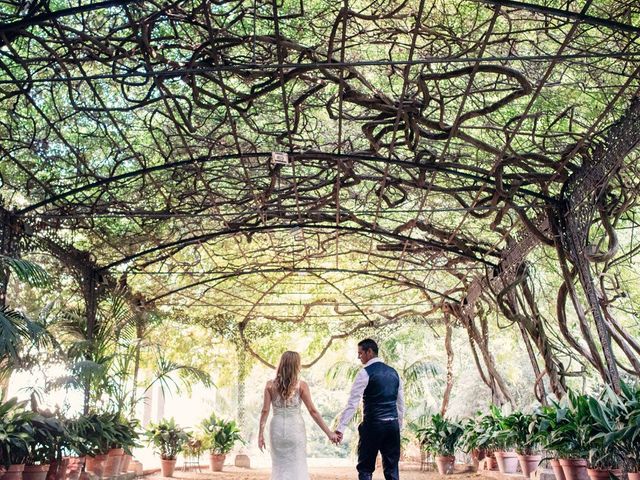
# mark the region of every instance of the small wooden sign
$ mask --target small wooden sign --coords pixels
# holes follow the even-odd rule
[[[288,154],[283,152],[272,152],[271,163],[274,164],[288,165],[290,163],[289,160]]]

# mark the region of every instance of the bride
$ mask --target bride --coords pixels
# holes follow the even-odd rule
[[[267,382],[264,392],[264,402],[260,417],[258,445],[262,451],[265,447],[264,428],[272,405],[273,414],[270,424],[270,440],[272,464],[272,473],[271,480],[309,480],[306,456],[306,435],[304,422],[301,413],[301,403],[304,403],[312,418],[334,444],[338,442],[338,435],[331,431],[312,402],[309,386],[299,378],[301,363],[299,352],[288,351],[282,354],[277,370],[275,379]]]

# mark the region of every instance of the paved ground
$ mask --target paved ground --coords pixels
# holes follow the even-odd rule
[[[174,477],[178,479],[201,480],[216,480],[220,479],[229,480],[270,480],[270,473],[269,469],[242,469],[231,466],[225,466],[222,473],[202,472],[204,473],[176,471]],[[355,480],[357,477],[355,473],[355,469],[351,467],[313,467],[310,468],[311,480]],[[409,465],[402,467],[400,476],[401,480],[442,480],[443,478],[436,472],[420,472],[418,465]],[[475,473],[456,473],[446,477],[451,480],[484,480],[487,478]],[[373,480],[384,480],[381,470],[375,472]],[[163,479],[157,473],[145,479]]]

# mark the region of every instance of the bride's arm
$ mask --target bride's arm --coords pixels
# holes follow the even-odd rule
[[[264,396],[263,407],[262,407],[259,425],[259,434],[258,445],[261,451],[265,448],[264,430],[268,416],[270,411],[271,401],[271,396],[269,386],[270,382],[267,382],[264,392]]]
[[[317,424],[329,438],[332,442],[336,442],[336,435],[333,431],[332,432],[324,421],[320,413],[315,406],[311,398],[310,390],[307,383],[301,380],[300,385],[300,390],[301,398],[310,414],[313,419]]]

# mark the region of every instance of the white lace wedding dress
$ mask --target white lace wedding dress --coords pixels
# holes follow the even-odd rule
[[[301,412],[300,388],[296,388],[294,395],[289,399],[285,401],[277,394],[272,394],[272,406],[273,414],[270,424],[270,436],[272,467],[271,480],[309,480],[306,451],[306,433],[305,426]]]

